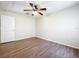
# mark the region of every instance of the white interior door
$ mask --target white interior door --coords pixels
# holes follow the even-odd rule
[[[2,30],[1,33],[2,31],[1,38],[2,36],[1,41],[1,42],[5,42],[14,41],[15,39],[15,17],[11,16],[3,16],[5,15],[1,16],[1,26]]]

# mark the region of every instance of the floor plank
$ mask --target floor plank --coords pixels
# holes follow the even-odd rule
[[[5,58],[79,58],[79,50],[77,49],[66,46],[52,42],[38,38],[34,37],[32,38],[30,38],[26,39],[13,42],[6,43],[0,44],[0,57]]]

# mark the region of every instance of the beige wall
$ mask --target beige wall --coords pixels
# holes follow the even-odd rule
[[[0,18],[0,40],[1,38],[1,16]],[[0,41],[1,43],[1,39]]]
[[[79,4],[78,6],[70,7],[72,8],[67,8],[61,11],[55,13],[49,16],[45,17],[41,18],[43,19],[38,19],[37,22],[37,37],[38,37],[49,40],[49,41],[53,41],[61,44],[67,45],[72,47],[79,48]]]
[[[1,11],[0,10],[0,15],[4,15],[13,16],[15,17],[15,23],[16,21],[15,25],[16,23],[15,27],[15,31],[16,35],[14,36],[16,36],[16,40],[27,38],[36,36],[35,35],[35,20],[33,18],[29,17],[28,17],[25,15],[11,12]]]

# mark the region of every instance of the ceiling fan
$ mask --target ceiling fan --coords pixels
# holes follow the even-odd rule
[[[38,6],[32,3],[29,3],[29,4],[32,8],[32,10],[28,9],[23,10],[26,11],[31,11],[36,12],[41,15],[42,15],[44,14],[39,11],[46,11],[48,9],[44,8],[38,8]],[[33,16],[34,16],[33,12],[32,15]]]

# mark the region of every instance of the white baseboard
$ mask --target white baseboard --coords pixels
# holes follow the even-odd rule
[[[13,41],[9,41],[7,42],[12,42],[22,40],[34,37],[36,36],[34,35],[30,36],[24,37],[17,38]],[[1,42],[0,40],[0,43],[8,43],[6,42]]]
[[[57,43],[63,45],[68,46],[74,48],[79,49],[79,47],[66,44],[61,42],[55,41],[52,40],[41,36],[36,36],[36,37],[46,40]]]

